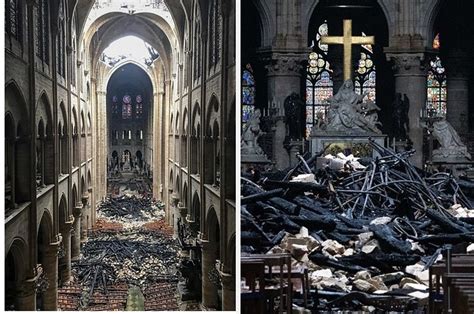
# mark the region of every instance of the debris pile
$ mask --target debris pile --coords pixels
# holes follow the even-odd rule
[[[471,202],[460,188],[460,183],[447,173],[426,173],[414,167],[407,159],[413,152],[396,153],[371,141],[371,145],[381,156],[374,159],[356,159],[343,156],[321,158],[314,156],[307,160],[300,156],[300,163],[286,173],[264,177],[255,182],[242,178],[241,237],[242,251],[246,253],[275,253],[286,251],[291,253],[297,264],[304,265],[309,269],[311,285],[317,288],[321,309],[332,309],[361,310],[371,306],[377,309],[387,309],[382,304],[404,310],[411,308],[428,297],[428,268],[440,258],[443,245],[453,244],[465,247],[474,240],[474,226]]]
[[[103,201],[99,207],[97,223],[90,232],[88,241],[82,245],[80,260],[73,262],[74,281],[80,288],[80,294],[76,296],[76,308],[91,310],[124,310],[126,306],[128,291],[131,286],[137,286],[144,291],[157,283],[166,282],[177,287],[178,276],[177,272],[179,243],[171,237],[172,232],[163,219],[164,213],[162,204],[153,201],[149,198],[142,198],[134,196],[122,196],[120,197],[110,197]],[[73,305],[73,300],[68,302]]]
[[[178,262],[176,255],[178,248],[176,241],[167,236],[159,237],[155,232],[140,230],[127,230],[117,234],[105,234],[91,238],[82,248],[82,259],[73,265],[81,285],[89,287],[89,295],[96,290],[107,292],[109,285],[118,282],[142,286],[154,281],[164,279],[176,279],[176,266]]]
[[[164,217],[164,206],[162,203],[153,201],[152,199],[147,197],[143,198],[135,196],[127,196],[107,197],[100,205],[99,210],[101,216],[118,221],[124,222],[139,221],[147,221],[153,219],[158,219]]]

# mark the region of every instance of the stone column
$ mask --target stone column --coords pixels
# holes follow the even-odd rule
[[[286,125],[284,121],[284,116],[278,116],[273,119],[274,123],[272,128],[273,134],[273,144],[272,142],[273,150],[273,160],[276,164],[277,168],[282,170],[288,168],[290,164],[290,160],[289,155],[287,151],[284,147],[286,136]]]
[[[81,235],[81,226],[82,208],[82,204],[78,203],[74,208],[73,210],[74,220],[74,232],[72,240],[72,260],[76,260],[79,259],[80,253],[80,247],[81,243],[80,239]]]
[[[202,242],[202,305],[206,308],[213,309],[217,308],[218,293],[217,288],[209,279],[209,273],[211,269],[215,267],[217,256],[217,247],[215,243],[212,243],[204,239]]]
[[[44,311],[56,311],[57,307],[58,291],[57,292],[58,284],[58,250],[61,239],[59,236],[58,241],[50,244],[45,253],[45,257],[43,267],[44,272],[46,277],[48,281],[48,287],[44,293]]]
[[[464,133],[468,132],[469,125],[468,121],[469,97],[469,77],[470,65],[473,60],[467,53],[459,49],[452,49],[443,60],[443,64],[446,68],[447,80],[447,121],[455,128],[458,133]]]
[[[97,166],[97,170],[96,174],[97,178],[96,182],[99,184],[95,187],[98,189],[98,195],[102,200],[106,195],[106,185],[107,169],[106,165],[107,151],[107,122],[105,109],[106,107],[106,91],[97,91],[97,120],[98,124],[97,126],[98,134],[96,135],[97,151],[97,156],[94,156]]]
[[[23,282],[21,286],[18,290],[15,305],[15,309],[18,311],[36,311],[36,277],[28,279]]]
[[[230,274],[221,272],[220,275],[221,275],[222,287],[222,297],[223,301],[222,308],[223,311],[235,311],[235,296],[236,292],[235,287],[235,275]]]
[[[82,196],[81,200],[82,202],[82,210],[81,229],[81,242],[86,242],[88,237],[87,232],[88,234],[87,216],[90,216],[89,210],[88,199],[89,201],[89,196],[86,191]]]
[[[419,167],[423,167],[423,154],[422,150],[423,142],[423,129],[420,123],[420,111],[425,107],[427,94],[426,87],[426,80],[427,76],[425,62],[425,52],[387,52],[388,59],[394,62],[393,68],[395,79],[395,92],[407,95],[410,103],[409,114],[409,131],[408,136],[413,143],[413,147],[416,151],[411,160],[414,165]]]
[[[64,226],[61,231],[64,250],[64,257],[60,261],[60,265],[65,265],[67,266],[61,269],[61,276],[62,280],[61,285],[65,284],[70,281],[71,275],[71,232],[74,220],[73,216],[70,216],[68,221],[65,222]]]
[[[268,88],[267,91],[269,109],[276,122],[275,127],[275,136],[273,142],[274,160],[278,169],[282,169],[287,168],[290,164],[288,153],[282,145],[286,136],[286,126],[283,118],[285,114],[284,107],[284,102],[287,97],[294,92],[301,96],[303,77],[303,65],[307,58],[307,51],[295,52],[287,52],[283,50],[274,49],[270,51],[260,51],[262,61],[266,64]]]
[[[94,200],[93,195],[93,188],[91,187],[88,188],[88,193],[90,197],[89,201],[89,205],[90,221],[90,227],[94,226],[96,222],[96,213]]]

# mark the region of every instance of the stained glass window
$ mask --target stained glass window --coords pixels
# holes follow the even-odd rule
[[[427,80],[427,102],[426,106],[427,112],[431,115],[444,116],[446,115],[447,93],[447,83],[445,69],[442,65],[441,60],[437,55],[433,60],[430,61],[430,67],[428,71]]]
[[[127,119],[131,118],[132,114],[132,111],[131,98],[129,95],[125,95],[123,98],[122,111],[122,119]]]
[[[21,0],[6,0],[5,4],[6,4],[5,13],[6,11],[5,27],[6,31],[14,38],[21,42],[22,36],[22,15]]]
[[[142,118],[143,114],[143,107],[141,94],[136,97],[136,118]]]
[[[253,74],[253,70],[250,64],[247,64],[246,69],[243,70],[242,77],[242,128],[244,129],[246,124],[254,110],[255,105],[256,89],[255,79]]]
[[[49,9],[47,0],[40,0],[39,4],[37,8],[36,34],[36,55],[47,64],[49,64]]]
[[[427,81],[427,96],[426,111],[429,115],[433,115],[445,117],[446,115],[447,93],[447,81],[445,69],[439,56],[434,56],[430,62],[430,66],[428,70]],[[440,40],[440,34],[438,33],[434,38],[432,46],[434,50],[439,50],[442,44]]]
[[[212,0],[210,5],[209,16],[209,25],[210,23],[209,32],[210,36],[209,45],[209,50],[210,60],[209,64],[210,68],[218,64],[220,60],[220,51],[221,41],[220,39],[222,22],[220,12],[221,11],[220,6],[220,0]]]
[[[65,77],[65,58],[66,54],[65,47],[65,35],[64,26],[62,22],[60,20],[58,34],[56,42],[57,46],[56,58],[57,66],[57,72],[63,77]]]
[[[118,113],[118,100],[117,96],[113,96],[112,99],[112,113],[115,115],[119,114]]]
[[[371,101],[376,102],[376,70],[375,65],[373,61],[373,56],[372,47],[369,45],[363,45],[362,50],[360,56],[358,67],[354,76],[355,80],[355,92],[360,95],[364,95],[364,101]]]
[[[327,22],[323,22],[318,29],[316,36],[316,45],[313,45],[313,50],[309,55],[307,70],[306,87],[306,135],[309,136],[312,127],[322,122],[326,116],[329,98],[331,98],[333,94],[333,82],[331,77],[332,71],[329,62],[327,61],[328,45],[321,44],[320,40],[322,36],[328,35],[328,27]]]

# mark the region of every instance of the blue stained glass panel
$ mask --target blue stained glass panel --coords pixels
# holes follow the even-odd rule
[[[252,105],[248,105],[244,104],[242,106],[242,129],[245,129],[247,123],[255,109],[256,108]]]

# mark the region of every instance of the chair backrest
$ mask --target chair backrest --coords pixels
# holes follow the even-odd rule
[[[241,277],[244,278],[246,283],[249,287],[250,291],[255,292],[257,291],[256,287],[257,279],[259,284],[259,291],[263,291],[265,288],[265,265],[262,260],[254,259],[256,260],[250,259],[242,259],[241,264]]]

